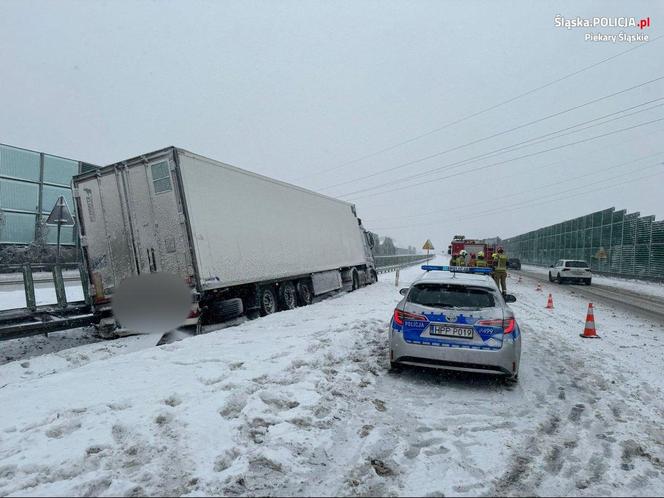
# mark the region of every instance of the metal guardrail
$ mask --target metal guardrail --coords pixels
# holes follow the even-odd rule
[[[401,255],[379,256],[374,256],[374,260],[376,265],[376,271],[379,273],[385,273],[395,271],[395,270],[409,266],[432,259],[435,255],[423,255]]]
[[[0,275],[6,275],[10,272],[22,276],[22,281],[25,294],[26,307],[4,310],[0,310],[0,341],[33,335],[46,334],[50,332],[89,324],[93,320],[90,312],[91,300],[89,292],[89,283],[87,273],[82,264],[35,265],[27,263],[23,265],[0,265]],[[43,269],[50,266],[53,280],[38,280],[39,283],[52,281],[56,297],[56,303],[38,306],[35,294],[35,279],[33,275],[33,269]],[[63,272],[63,267],[78,270],[84,298],[82,301],[67,301]]]
[[[52,282],[55,290],[57,306],[60,308],[66,308],[71,304],[77,304],[84,303],[90,306],[91,302],[89,291],[89,285],[88,276],[86,271],[82,264],[74,263],[52,264],[36,264],[26,263],[22,265],[0,265],[0,276],[6,276],[12,272],[19,278],[10,280],[7,282],[19,284],[22,283],[24,289],[25,295],[26,308],[30,311],[37,311],[37,306],[35,294],[35,282]],[[67,302],[63,273],[63,268],[78,271],[84,297],[83,301],[77,301]],[[45,270],[50,269],[52,279],[44,278],[34,279],[35,270]]]

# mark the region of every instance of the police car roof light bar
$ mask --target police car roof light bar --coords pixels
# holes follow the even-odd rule
[[[426,271],[448,271],[456,273],[490,274],[493,270],[489,268],[479,267],[470,267],[450,266],[428,265],[423,265],[421,268]]]

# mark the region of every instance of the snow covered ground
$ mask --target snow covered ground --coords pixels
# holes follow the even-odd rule
[[[0,495],[189,495],[212,494],[243,495],[477,495],[481,494],[598,495],[660,495],[664,493],[664,433],[663,326],[598,305],[594,311],[601,340],[581,340],[587,303],[573,294],[556,294],[557,286],[544,284],[544,292],[536,292],[532,282],[509,280],[510,289],[519,299],[513,306],[524,333],[520,384],[509,387],[492,377],[408,369],[398,374],[387,373],[387,324],[399,296],[392,274],[386,274],[378,284],[297,309],[159,347],[148,347],[149,338],[138,337],[87,345],[0,366]],[[421,272],[415,267],[400,271],[403,285]],[[544,310],[548,291],[554,293],[555,310]]]
[[[597,274],[593,274],[592,279],[594,284],[602,285],[619,289],[623,289],[641,294],[659,297],[664,297],[664,283],[632,279],[626,279],[614,277],[610,277]],[[549,268],[529,265],[522,265],[523,270],[544,275],[548,275]]]

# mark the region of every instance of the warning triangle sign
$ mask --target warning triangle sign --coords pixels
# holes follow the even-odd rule
[[[598,251],[596,252],[595,257],[595,258],[600,259],[607,259],[607,254],[604,248],[605,247],[600,247]]]
[[[65,200],[63,196],[59,196],[54,206],[45,223],[49,225],[58,225],[58,224],[67,226],[74,225],[74,221],[70,211]]]
[[[425,250],[434,250],[434,247],[432,243],[429,239],[427,239],[422,249]]]

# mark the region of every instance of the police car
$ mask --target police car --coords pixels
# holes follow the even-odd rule
[[[389,356],[392,369],[402,365],[412,365],[443,369],[487,373],[501,375],[515,383],[518,378],[521,348],[521,333],[513,312],[507,303],[517,301],[510,293],[503,297],[490,275],[491,269],[425,265],[422,269],[427,271],[408,288],[401,289],[402,299],[395,308],[389,329]]]

